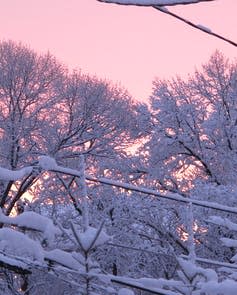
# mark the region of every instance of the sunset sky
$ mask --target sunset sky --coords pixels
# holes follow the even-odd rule
[[[146,99],[151,93],[153,77],[171,78],[177,74],[184,77],[209,59],[210,55],[217,49],[221,51],[228,57],[232,59],[237,57],[237,48],[213,37],[196,30],[152,8],[124,6],[100,3],[95,0],[42,0],[38,1],[26,0],[9,0],[0,2],[0,39],[20,41],[38,52],[50,51],[60,61],[71,68],[81,68],[84,73],[95,74],[99,77],[108,79],[125,87],[137,99]],[[171,10],[197,23],[205,26],[237,42],[237,20],[236,16],[237,6],[237,0],[219,0],[208,3],[203,3],[186,6],[172,7]]]

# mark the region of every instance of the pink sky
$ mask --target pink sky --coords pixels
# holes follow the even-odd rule
[[[71,68],[80,68],[85,72],[109,79],[124,86],[136,99],[146,99],[151,93],[152,81],[156,76],[162,78],[170,78],[177,74],[184,76],[193,72],[194,68],[206,62],[214,51],[218,49],[231,59],[237,57],[237,48],[227,44],[208,35],[193,29],[178,21],[151,8],[121,6],[101,3],[94,0],[42,0],[38,1],[26,0],[9,0],[0,2],[0,40],[6,40],[11,39],[15,41],[21,41],[40,53],[48,50],[62,62]],[[218,0],[213,2],[196,4],[187,7],[182,6],[170,9],[195,22],[203,25],[237,42],[237,20],[236,16],[237,6],[237,0]]]

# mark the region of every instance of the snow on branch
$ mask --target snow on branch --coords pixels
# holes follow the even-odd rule
[[[82,265],[78,260],[73,257],[73,254],[67,252],[59,249],[53,249],[55,250],[48,251],[44,251],[44,259],[58,263],[58,264],[73,270],[77,271],[82,269]],[[77,254],[78,256],[78,253]]]
[[[147,6],[152,6],[156,5],[161,6],[167,6],[182,5],[193,4],[201,2],[205,2],[216,1],[214,0],[98,0],[98,1],[107,3],[111,3],[124,5],[128,5]]]
[[[29,258],[34,261],[35,260],[41,262],[43,262],[44,258],[43,250],[40,244],[22,233],[9,228],[4,228],[0,229],[0,250],[7,254],[17,255],[21,257],[23,256],[24,257]]]
[[[221,294],[230,295],[234,295],[236,294],[237,286],[237,282],[233,280],[227,279],[221,282],[208,282],[204,284],[203,285],[201,289],[201,294],[210,294],[217,295]]]
[[[153,251],[145,249],[133,247],[125,245],[112,243],[108,242],[110,243],[106,244],[110,246],[122,248],[130,250],[135,251],[146,253],[149,253],[156,256],[166,255],[167,257],[167,254],[160,251]],[[195,261],[200,262],[206,264],[212,264],[218,266],[234,269],[236,269],[237,271],[237,264],[222,262],[209,259],[195,256]],[[189,259],[189,256],[183,254],[179,256],[185,259]]]
[[[103,228],[102,227],[98,229],[92,227],[88,227],[86,231],[82,233],[78,234],[79,237],[84,251],[86,252],[93,248],[94,247],[105,244],[107,242],[111,239],[111,237],[107,235],[105,231],[101,229]]]
[[[7,181],[15,181],[20,179],[31,174],[32,172],[33,167],[26,167],[19,170],[15,171],[0,167],[0,180]]]
[[[159,281],[155,279],[135,279],[116,276],[111,276],[111,282],[112,282],[129,287],[135,288],[140,290],[149,292],[150,294],[165,295],[177,295],[177,293],[175,292],[169,291],[155,286],[155,284]],[[150,283],[153,282],[153,284]]]
[[[195,261],[207,264],[210,264],[218,266],[223,267],[229,268],[237,270],[237,265],[232,263],[228,263],[219,261],[217,261],[210,259],[198,257],[195,257]],[[184,255],[179,256],[185,259],[188,259],[189,257],[185,255]]]
[[[118,291],[118,295],[134,295],[134,292],[126,288],[122,288]]]
[[[237,245],[237,240],[235,239],[223,238],[219,239],[222,241],[225,246],[230,247],[235,247],[236,249]]]
[[[2,251],[0,251],[0,267],[7,269],[8,269],[15,272],[15,273],[24,274],[30,274],[31,272],[27,264],[26,265],[23,261],[19,260],[15,257],[10,257],[7,255]]]
[[[207,222],[222,226],[223,226],[229,229],[230,230],[232,230],[237,231],[237,224],[232,222],[227,218],[223,218],[218,216],[210,216],[207,221]]]
[[[52,250],[52,251],[45,252],[45,256],[44,258],[46,261],[51,263],[51,265],[43,263],[39,261],[30,259],[27,257],[12,255],[8,253],[0,251],[0,266],[6,269],[11,270],[17,273],[22,274],[31,274],[33,269],[38,269],[36,270],[42,271],[48,274],[50,270],[50,274],[69,284],[78,288],[81,288],[81,285],[77,284],[77,283],[67,279],[65,275],[62,275],[63,272],[67,274],[69,270],[74,273],[78,275],[84,275],[84,271],[81,268],[81,266],[78,261],[78,258],[73,260],[70,257],[74,256],[67,252],[59,250],[59,251]],[[54,261],[61,266],[59,268],[52,264]],[[76,253],[77,257],[79,253]]]
[[[108,241],[112,239],[112,237],[108,235],[107,234],[103,228],[103,222],[101,225],[98,229],[90,226],[86,227],[88,228],[82,232],[78,232],[75,226],[72,222],[70,223],[72,231],[78,243],[82,250],[86,253],[88,253],[91,249],[104,244],[108,242]]]
[[[17,227],[39,231],[43,233],[44,237],[48,241],[52,241],[54,237],[56,234],[60,234],[61,231],[53,224],[52,220],[48,218],[38,214],[34,212],[23,212],[23,213],[19,215],[14,217],[10,217],[6,216],[0,210],[0,223],[2,223],[17,226]]]
[[[34,263],[40,263],[40,265],[44,265],[45,261],[50,261],[56,263],[69,269],[78,271],[82,270],[82,265],[79,261],[78,257],[73,257],[74,253],[69,253],[65,251],[57,249],[49,251],[45,251],[39,243],[39,242],[32,239],[23,233],[17,231],[10,228],[2,228],[0,231],[0,265],[6,264],[7,269],[8,265],[13,267],[17,267],[22,270],[29,270],[29,267],[20,261],[20,262],[13,258],[11,258],[12,255],[16,255],[23,259],[29,259],[34,267]]]
[[[196,25],[199,29],[206,32],[207,33],[212,33],[211,29],[207,27],[200,24],[199,24],[197,25]]]

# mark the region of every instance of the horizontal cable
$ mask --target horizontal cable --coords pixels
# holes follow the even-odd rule
[[[175,201],[182,202],[188,204],[192,203],[194,205],[202,207],[209,208],[225,212],[237,214],[237,208],[235,208],[227,206],[212,202],[202,201],[190,198],[186,198],[176,193],[169,193],[163,194],[151,189],[149,189],[122,182],[117,181],[108,179],[106,178],[98,178],[87,175],[86,174],[86,179],[90,181],[96,182],[108,185],[125,189],[129,191],[134,191],[158,197]]]

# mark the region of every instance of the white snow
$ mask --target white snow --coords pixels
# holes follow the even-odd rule
[[[225,238],[221,238],[221,240],[225,246],[230,247],[237,247],[237,240],[233,239]]]
[[[217,261],[210,259],[203,258],[199,257],[195,257],[195,261],[200,262],[207,264],[210,264],[222,267],[234,269],[237,269],[237,265],[232,263],[227,263],[219,261]],[[184,258],[184,259],[188,259],[188,256],[184,255],[182,255],[180,256]],[[232,259],[233,261],[233,258]]]
[[[217,281],[218,279],[217,275],[215,271],[211,269],[205,269],[196,265],[190,261],[182,259],[183,258],[178,258],[178,261],[182,269],[189,278],[193,278],[196,274],[202,274],[207,280],[208,281]]]
[[[59,264],[74,270],[79,270],[81,269],[81,265],[77,260],[72,257],[72,254],[69,253],[61,250],[59,249],[55,249],[51,251],[45,251],[44,254],[45,259],[51,260],[58,263]]]
[[[77,252],[72,252],[72,257],[81,264],[84,265],[85,263],[85,258],[81,253]]]
[[[22,261],[21,262],[18,258],[17,261],[14,256],[11,255],[11,257],[7,256],[4,252],[0,251],[1,252],[3,253],[0,253],[0,261],[8,265],[14,266],[24,269],[28,269],[28,265]]]
[[[236,261],[237,263],[237,254],[235,255],[231,258],[231,261],[235,262],[235,265],[237,269]]]
[[[153,279],[134,279],[126,277],[114,276],[110,276],[110,280],[113,282],[119,283],[122,284],[139,289],[150,292],[152,292],[152,294],[173,295],[177,295],[177,293],[166,289],[166,290],[159,287],[159,280]],[[155,283],[156,280],[157,282],[157,287],[154,287]],[[151,281],[149,280],[152,280],[152,286],[150,285]]]
[[[208,33],[211,33],[213,31],[211,29],[207,27],[200,24],[198,24],[197,27],[204,31]]]
[[[203,285],[201,290],[202,292],[206,292],[205,294],[217,295],[221,294],[226,295],[236,295],[237,293],[237,282],[227,279],[222,282],[218,283],[219,282],[208,282],[204,284]]]
[[[52,241],[55,235],[61,233],[59,229],[55,227],[51,219],[48,218],[38,214],[34,212],[25,212],[17,216],[13,217],[9,217],[4,215],[0,209],[0,222],[6,224],[15,225],[19,227],[24,227],[28,229],[31,229],[39,231],[43,233],[45,238],[49,241]]]
[[[23,257],[31,258],[32,260],[36,260],[42,262],[43,262],[44,257],[42,248],[38,242],[34,241],[21,232],[18,232],[9,228],[4,228],[0,229],[0,250],[7,254],[11,254]]]
[[[80,240],[81,245],[84,251],[88,251],[92,246],[95,247],[103,244],[107,242],[112,238],[106,234],[104,230],[102,230],[97,238],[96,237],[98,232],[98,229],[92,227],[88,227],[86,231],[84,232],[79,233],[78,236]],[[96,239],[96,242],[95,240]]]
[[[165,7],[159,7],[159,11],[160,10],[164,12],[169,12],[169,10]]]
[[[0,261],[6,262],[12,265],[17,265],[21,267],[26,268],[23,262],[10,258],[13,255],[17,257],[28,259],[42,263],[46,260],[50,260],[70,269],[75,270],[82,270],[83,264],[79,262],[78,253],[69,253],[65,251],[59,249],[55,249],[50,251],[45,251],[41,246],[38,241],[33,240],[24,234],[15,230],[8,228],[2,228],[0,231]],[[5,261],[9,258],[9,262]]]
[[[118,295],[134,295],[134,292],[126,288],[121,288],[118,293]]]
[[[50,251],[45,251],[41,246],[38,241],[33,240],[24,234],[15,230],[8,228],[2,228],[0,231],[0,260],[4,262],[8,257],[10,260],[9,264],[16,265],[27,267],[22,263],[17,261],[17,260],[9,258],[8,255],[11,257],[11,255],[17,256],[24,259],[24,258],[43,263],[45,259],[46,260],[50,260],[70,269],[78,271],[82,270],[83,264],[79,261],[78,257],[78,253],[69,253],[65,251],[59,249],[55,249]]]
[[[39,165],[40,165],[42,169],[47,170],[53,170],[57,169],[58,166],[55,159],[49,156],[42,156],[40,157],[39,158]]]
[[[15,181],[20,179],[24,177],[25,176],[29,175],[32,171],[33,167],[26,167],[19,170],[15,171],[0,167],[0,180],[7,181]]]
[[[171,279],[172,280],[149,278],[143,278],[135,279],[123,277],[115,276],[117,277],[111,277],[111,281],[123,284],[128,286],[133,287],[156,294],[172,295],[179,294],[189,294],[188,288],[189,289],[183,281],[179,281]],[[179,259],[179,263],[182,265],[181,267],[185,273],[185,279],[187,276],[191,280],[199,274],[205,277],[206,281],[216,284],[218,277],[215,271],[211,269],[205,269],[198,266],[188,261],[182,260],[184,259]],[[179,293],[174,292],[176,289]],[[198,292],[194,294],[199,294]]]
[[[152,6],[156,5],[161,6],[166,6],[182,4],[190,4],[197,3],[205,1],[215,1],[213,0],[98,0],[101,2],[109,3],[113,3],[127,5],[135,5],[148,6]]]
[[[226,227],[231,230],[237,231],[237,224],[232,222],[227,218],[223,218],[219,216],[210,216],[207,221],[214,224]]]
[[[80,178],[81,176],[81,172],[70,168],[68,168],[58,165],[55,159],[49,156],[42,156],[40,157],[39,158],[39,164],[42,169],[49,171],[54,171],[67,174],[70,175],[76,176]]]

